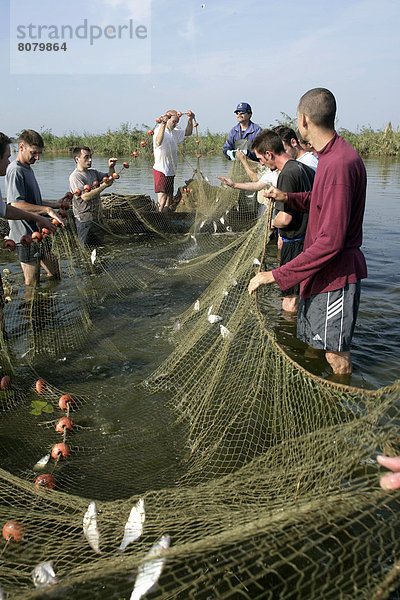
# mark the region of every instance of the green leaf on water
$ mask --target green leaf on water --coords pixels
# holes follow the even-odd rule
[[[53,408],[52,406],[45,401],[41,400],[33,400],[31,403],[31,409],[30,414],[37,415],[41,415],[43,412],[48,413],[52,413],[54,409]]]
[[[31,402],[31,404],[32,408],[37,409],[43,409],[47,404],[47,402],[45,401],[39,400],[35,400]]]

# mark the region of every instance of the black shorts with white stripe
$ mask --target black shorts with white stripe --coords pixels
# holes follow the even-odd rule
[[[360,299],[360,280],[356,283],[348,284],[343,288],[334,291],[317,294],[306,299],[300,298],[297,325],[297,337],[311,347],[331,351],[349,351],[357,317]]]

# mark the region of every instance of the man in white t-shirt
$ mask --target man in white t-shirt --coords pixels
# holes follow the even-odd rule
[[[162,115],[160,124],[155,129],[153,141],[153,148],[155,161],[153,168],[153,174],[158,203],[158,208],[160,212],[167,210],[171,203],[173,198],[174,178],[177,165],[177,145],[183,142],[185,137],[191,135],[193,130],[193,121],[195,117],[194,112],[188,111],[188,122],[185,130],[178,128],[179,118],[176,110],[169,110],[166,114]]]
[[[318,158],[310,151],[306,151],[301,146],[297,135],[293,129],[283,125],[278,125],[272,129],[281,137],[285,151],[292,158],[310,167],[315,171],[318,164]]]

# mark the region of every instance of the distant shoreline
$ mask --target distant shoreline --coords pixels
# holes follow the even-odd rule
[[[45,144],[45,150],[55,153],[68,154],[77,146],[89,146],[94,153],[105,155],[128,156],[135,152],[140,156],[149,156],[153,154],[151,128],[142,129],[132,128],[127,124],[121,124],[120,129],[99,134],[92,134],[85,132],[81,135],[74,132],[61,136],[56,136],[49,130],[44,129],[40,131]],[[389,122],[384,130],[375,131],[370,128],[362,128],[356,132],[341,129],[337,131],[363,156],[400,156],[400,129],[394,130]],[[222,147],[227,137],[227,133],[211,133],[207,131],[196,136],[196,132],[185,140],[184,144],[179,146],[179,153],[206,156],[221,155]],[[293,127],[293,122],[285,123]]]

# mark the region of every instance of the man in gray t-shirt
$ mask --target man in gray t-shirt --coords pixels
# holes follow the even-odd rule
[[[38,231],[36,215],[46,215],[62,223],[62,218],[52,209],[60,206],[61,200],[52,206],[48,203],[43,203],[39,187],[31,167],[39,158],[43,150],[44,144],[40,134],[32,130],[24,130],[20,135],[18,141],[18,152],[16,160],[9,165],[6,174],[6,189],[7,203],[15,207],[34,214],[35,218],[21,221],[9,220],[10,232],[9,237],[17,244],[17,252],[23,273],[26,286],[30,288],[40,282],[40,265],[44,268],[48,277],[55,277],[59,278],[60,274],[58,261],[50,249],[50,245],[46,243],[26,245],[20,244],[21,237],[25,235],[31,236],[33,232]],[[54,231],[54,227],[48,227],[50,231]]]
[[[79,241],[82,245],[93,247],[103,244],[104,231],[101,226],[102,216],[102,211],[100,193],[107,187],[111,186],[114,180],[112,176],[115,172],[116,158],[110,158],[108,162],[109,168],[108,173],[100,172],[91,167],[92,159],[92,154],[90,148],[86,147],[76,147],[73,152],[73,156],[76,164],[76,168],[71,174],[69,178],[70,191],[74,196],[72,201],[72,205],[77,231]],[[85,186],[89,187],[85,191]]]

